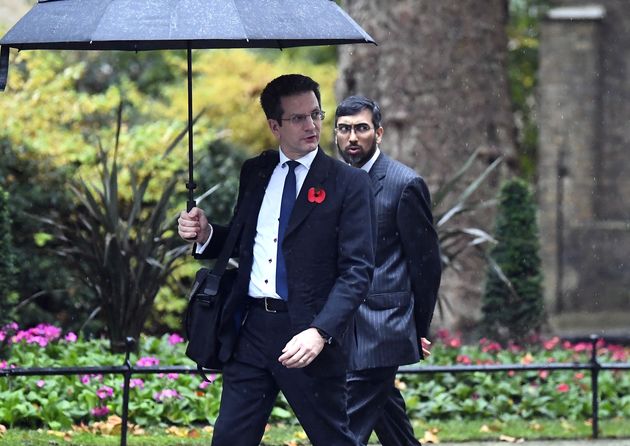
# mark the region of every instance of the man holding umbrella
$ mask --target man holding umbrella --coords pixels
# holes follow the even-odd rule
[[[314,446],[358,445],[349,429],[346,408],[346,355],[342,346],[350,320],[367,295],[374,265],[375,222],[373,196],[367,173],[350,167],[326,155],[319,146],[322,112],[318,83],[305,76],[293,74],[277,77],[264,88],[260,99],[270,130],[279,141],[279,150],[266,152],[245,162],[241,170],[239,191],[234,218],[244,218],[245,222],[235,251],[239,258],[239,273],[229,300],[245,314],[230,359],[224,366],[221,405],[213,436],[213,446],[258,445],[279,391],[283,393]],[[194,208],[180,214],[178,230],[181,237],[196,242],[195,253],[200,259],[217,257],[230,229],[210,222],[200,208]]]

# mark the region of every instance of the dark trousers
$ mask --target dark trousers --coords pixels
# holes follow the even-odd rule
[[[267,313],[263,308],[251,307],[241,330],[234,356],[226,365],[223,372],[223,388],[219,415],[215,424],[212,446],[258,446],[263,436],[264,430],[278,393],[282,391],[311,442],[315,446],[358,446],[357,440],[350,431],[346,409],[347,391],[346,376],[320,378],[309,376],[301,369],[287,369],[277,361],[282,349],[291,338],[288,313]]]
[[[367,444],[372,431],[375,431],[382,446],[416,446],[421,444],[415,437],[411,424],[407,415],[404,400],[398,389],[394,385],[397,367],[383,367],[350,372],[348,376],[348,388],[349,392],[348,409],[350,420],[350,427],[363,445]]]

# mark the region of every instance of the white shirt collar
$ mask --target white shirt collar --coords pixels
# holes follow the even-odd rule
[[[379,147],[377,147],[374,154],[373,155],[369,161],[364,164],[361,168],[362,169],[369,173],[370,170],[381,152]]]
[[[300,158],[295,160],[307,169],[309,169],[313,161],[317,154],[319,147]],[[280,158],[279,163],[281,166],[285,163],[290,160],[283,152],[281,148],[279,148],[279,152]]]

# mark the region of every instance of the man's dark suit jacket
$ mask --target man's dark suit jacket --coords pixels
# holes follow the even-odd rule
[[[374,266],[374,247],[376,231],[373,196],[369,178],[365,172],[350,167],[326,155],[320,147],[296,199],[282,247],[286,262],[288,281],[288,306],[292,336],[312,326],[324,331],[334,339],[304,371],[315,376],[345,375],[348,363],[347,353],[343,347],[343,339],[353,315],[367,295]],[[238,218],[243,218],[244,228],[233,256],[239,259],[239,273],[226,310],[226,319],[244,309],[248,298],[248,289],[253,261],[253,249],[258,216],[267,184],[279,159],[278,151],[268,151],[255,158],[245,161],[241,171],[238,198],[232,223]],[[201,258],[214,258],[218,256],[229,231],[228,227],[213,224],[213,235]],[[232,353],[237,336],[232,323],[225,325],[223,359],[227,359]],[[325,198],[321,203],[308,201],[308,191],[312,188],[324,190]]]
[[[437,234],[433,226],[429,191],[423,179],[413,170],[381,153],[370,170],[378,224],[376,262],[373,281],[366,303],[361,306],[355,316],[351,352],[350,370],[359,370],[415,363],[423,356],[419,347],[419,337],[427,337],[436,301],[441,275],[441,267]]]

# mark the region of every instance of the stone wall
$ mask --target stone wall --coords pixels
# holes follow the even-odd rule
[[[630,60],[630,11],[623,0],[601,0],[597,6],[585,1],[557,1],[542,26],[540,56],[540,117],[539,190],[541,235],[546,297],[552,324],[556,330],[576,332],[630,333],[630,198],[630,176],[622,174],[630,171],[630,72],[626,66]]]

